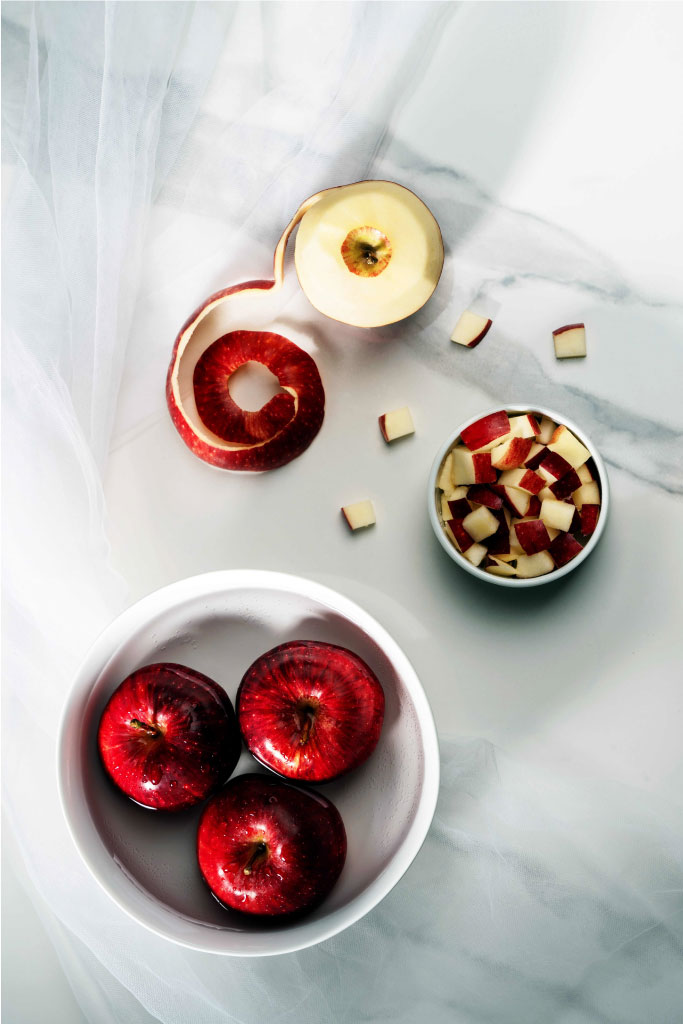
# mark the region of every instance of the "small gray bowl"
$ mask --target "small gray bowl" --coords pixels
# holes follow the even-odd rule
[[[609,508],[609,485],[606,469],[602,459],[594,444],[584,431],[566,416],[539,405],[508,405],[505,410],[508,414],[517,415],[529,412],[548,417],[558,424],[564,424],[589,451],[597,473],[601,492],[601,510],[596,529],[580,554],[560,568],[540,576],[522,579],[497,576],[473,565],[456,549],[444,531],[439,506],[440,492],[437,487],[437,481],[444,459],[464,429],[486,416],[501,410],[499,406],[481,412],[460,424],[441,446],[434,460],[429,477],[427,498],[429,518],[436,537],[444,550],[455,563],[477,578],[500,587],[519,588],[536,586],[555,581],[575,570],[594,550],[604,531]]]

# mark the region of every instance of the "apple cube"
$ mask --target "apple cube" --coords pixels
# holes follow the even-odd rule
[[[530,414],[522,414],[510,418],[510,429],[514,436],[525,438],[535,438],[540,429],[540,425],[536,418]]]
[[[586,463],[579,467],[576,471],[579,478],[582,484],[589,483],[594,479],[590,469]]]
[[[488,564],[486,566],[486,571],[492,574],[507,577],[512,577],[516,576],[516,571],[515,567],[497,558],[490,557]]]
[[[549,451],[539,464],[537,471],[549,485],[560,479],[570,472],[572,468],[568,461],[556,453]]]
[[[549,450],[554,452],[561,456],[575,469],[585,463],[590,456],[590,452],[571,432],[563,423],[556,428],[548,445]]]
[[[469,500],[492,509],[501,509],[503,504],[502,497],[491,490],[489,486],[485,485],[474,485],[469,487],[467,494]]]
[[[565,358],[586,357],[586,346],[585,325],[581,323],[564,326],[553,331],[553,336],[556,358]]]
[[[448,500],[446,494],[442,493],[439,500],[440,502],[439,506],[440,508],[441,518],[444,522],[451,518],[451,514]]]
[[[542,490],[545,485],[546,481],[534,471],[523,468],[508,470],[502,473],[499,479],[499,484],[505,487],[512,487],[526,491],[532,494],[537,494]]]
[[[514,487],[503,486],[501,489],[504,500],[508,506],[517,517],[524,517],[528,512],[531,499],[531,495],[527,492]]]
[[[600,505],[601,501],[599,488],[597,482],[593,482],[582,485],[573,492],[572,496],[574,503],[579,510],[585,504]]]
[[[496,471],[491,465],[491,458],[489,453],[473,453],[464,448],[458,447],[453,450],[452,474],[454,485],[464,485],[495,482],[496,478]]]
[[[556,498],[548,485],[540,491],[537,497],[542,501],[548,499],[552,500]]]
[[[576,471],[572,469],[567,474],[550,485],[549,489],[557,500],[562,500],[570,498],[574,491],[581,487],[581,482]]]
[[[490,554],[499,557],[510,557],[510,536],[509,527],[503,518],[499,523],[497,531],[487,540],[487,547]]]
[[[478,566],[487,554],[487,549],[484,545],[477,543],[473,543],[467,550],[463,552],[464,557],[468,559],[473,565]]]
[[[373,525],[376,521],[373,504],[371,500],[366,500],[342,507],[341,511],[345,518],[347,523],[352,531]]]
[[[449,490],[444,492],[444,496],[448,501],[457,500],[467,497],[468,487],[464,486],[460,486],[456,487],[452,485]]]
[[[394,440],[414,433],[415,429],[410,409],[407,406],[384,414],[379,417],[379,426],[385,441],[389,443]]]
[[[540,422],[539,429],[536,435],[537,441],[545,445],[549,443],[553,434],[556,429],[556,425],[553,420],[546,416],[542,416]]]
[[[551,542],[545,523],[537,519],[532,519],[516,523],[514,528],[518,542],[525,554],[529,555],[534,554],[540,551],[547,550]]]
[[[531,578],[546,574],[556,568],[553,560],[548,551],[541,551],[531,555],[522,554],[518,557],[516,562],[517,576],[520,578]]]
[[[451,336],[451,341],[468,347],[476,347],[486,335],[492,324],[492,320],[488,318],[478,315],[466,309],[461,315],[455,327]]]
[[[532,494],[527,512],[527,516],[531,518],[536,518],[540,515],[541,503],[540,497]]]
[[[579,554],[584,548],[571,534],[562,532],[558,534],[549,547],[549,551],[555,563],[556,567],[560,568]]]
[[[546,526],[562,531],[568,531],[571,526],[575,510],[573,506],[569,503],[552,499],[547,499],[542,502],[541,508],[540,517]]]
[[[476,510],[471,512],[464,519],[462,524],[464,528],[473,540],[477,542],[483,540],[497,532],[499,525],[499,521],[491,510],[482,505]]]
[[[587,536],[594,532],[599,518],[600,506],[597,504],[583,504],[580,511],[580,529],[581,533]]]
[[[442,491],[447,492],[453,488],[452,468],[453,460],[453,453],[449,452],[442,465],[438,476],[437,485]]]
[[[471,513],[471,508],[468,500],[464,498],[454,500],[450,500],[447,502],[449,513],[446,518],[462,520]]]
[[[464,553],[474,542],[464,528],[460,519],[454,519],[448,521],[445,525],[447,533],[460,551]]]
[[[536,442],[534,442],[524,462],[525,467],[531,469],[536,469],[547,453],[546,446]]]
[[[527,437],[514,437],[491,449],[491,462],[494,467],[501,470],[515,468],[523,466],[532,446],[532,440]]]
[[[480,451],[493,448],[504,436],[510,432],[510,422],[506,411],[500,411],[484,417],[464,429],[461,434],[461,439],[470,451],[476,450]]]

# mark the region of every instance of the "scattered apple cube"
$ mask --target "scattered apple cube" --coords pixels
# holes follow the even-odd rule
[[[584,503],[581,508],[580,513],[580,531],[583,535],[588,536],[594,532],[599,518],[600,508],[599,504],[588,504]]]
[[[379,417],[379,426],[385,441],[389,443],[394,440],[414,433],[415,429],[410,409],[407,406],[384,414]]]
[[[548,445],[549,450],[561,455],[574,469],[578,469],[590,457],[590,453],[585,447],[571,432],[565,425],[561,424],[555,430]]]
[[[572,497],[574,503],[579,510],[586,504],[600,505],[601,501],[599,486],[594,480],[593,482],[582,485],[573,492]]]
[[[555,351],[556,358],[565,358],[586,357],[586,346],[585,325],[581,323],[564,326],[553,331],[553,336]]]
[[[498,482],[503,486],[516,488],[533,494],[537,494],[544,488],[546,481],[534,471],[522,468],[505,471],[501,475]]]
[[[517,576],[520,578],[531,578],[546,574],[555,568],[554,562],[548,551],[541,551],[531,555],[520,555],[517,559],[516,564]]]
[[[373,503],[369,500],[365,500],[350,505],[344,506],[341,510],[351,530],[353,531],[373,525],[376,521]]]
[[[541,551],[547,550],[551,542],[545,523],[537,518],[516,523],[514,527],[518,543],[522,548],[525,554],[531,555]]]
[[[461,433],[461,439],[470,451],[481,451],[493,448],[504,436],[510,432],[510,422],[506,411],[500,411],[484,417],[465,428]]]
[[[523,466],[533,443],[529,437],[513,437],[495,447],[490,451],[492,465],[497,469],[509,469]]]
[[[489,573],[505,577],[512,577],[516,576],[516,571],[515,567],[506,562],[491,556],[485,570]]]
[[[561,567],[575,557],[583,550],[583,546],[569,533],[559,533],[549,546],[549,551],[557,568]]]
[[[540,518],[544,522],[546,526],[562,531],[567,531],[570,529],[574,515],[575,509],[573,505],[569,503],[552,499],[547,499],[542,502],[540,514]]]
[[[487,554],[487,548],[483,545],[478,543],[474,543],[463,553],[465,558],[467,558],[473,565],[478,566]]]
[[[537,441],[545,445],[549,443],[553,434],[556,429],[556,425],[554,421],[546,416],[542,416],[540,421],[539,430],[536,435]]]
[[[456,447],[453,451],[452,475],[454,484],[459,485],[495,482],[496,478],[496,471],[491,465],[491,458],[489,453],[473,453],[464,448]]]
[[[492,324],[492,320],[488,318],[478,315],[466,309],[461,315],[455,327],[451,336],[451,341],[467,347],[476,347],[486,335]]]
[[[470,512],[462,522],[463,527],[474,541],[478,542],[487,538],[496,533],[499,527],[499,521],[491,510],[482,505],[474,511]]]

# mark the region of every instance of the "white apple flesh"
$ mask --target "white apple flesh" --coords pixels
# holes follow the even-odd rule
[[[379,425],[384,439],[387,443],[414,433],[415,429],[410,409],[407,406],[384,414],[379,417]]]
[[[373,503],[369,500],[364,500],[342,507],[341,510],[349,527],[353,531],[368,527],[375,524],[376,520]]]
[[[586,342],[585,325],[581,323],[564,326],[553,331],[553,335],[555,354],[557,358],[573,358],[586,356]]]

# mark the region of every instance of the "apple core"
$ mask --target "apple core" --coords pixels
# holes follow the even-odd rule
[[[388,265],[392,254],[392,249],[388,238],[377,228],[365,226],[352,229],[345,238],[341,248],[342,257],[349,271],[362,277],[375,277],[382,273]]]

